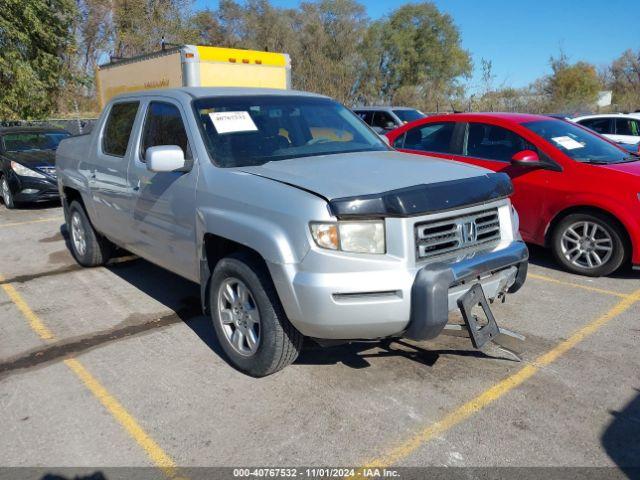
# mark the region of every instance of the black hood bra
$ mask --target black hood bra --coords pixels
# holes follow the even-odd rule
[[[332,199],[329,204],[332,214],[341,219],[371,218],[384,217],[408,217],[433,213],[481,204],[507,197],[513,193],[513,187],[509,177],[503,173],[490,173],[484,175],[429,184],[425,184],[374,194]]]

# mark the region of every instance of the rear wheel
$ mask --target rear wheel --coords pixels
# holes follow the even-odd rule
[[[627,255],[623,233],[618,225],[605,215],[594,212],[569,215],[559,222],[554,231],[552,242],[553,253],[556,258],[567,270],[578,274],[597,277],[611,274],[621,266]]]
[[[15,208],[15,203],[13,197],[13,195],[10,190],[7,178],[3,176],[0,182],[0,191],[4,204],[7,209],[11,209]]]
[[[67,218],[67,227],[70,237],[71,250],[74,257],[82,266],[91,267],[102,265],[108,261],[111,255],[114,246],[104,237],[95,231],[82,205],[76,201],[72,201],[69,207],[69,214]]]
[[[212,275],[209,296],[212,319],[215,331],[220,344],[230,362],[238,369],[256,377],[262,377],[276,372],[295,361],[302,347],[303,337],[288,320],[280,302],[268,272],[262,263],[250,255],[238,252],[219,261]]]

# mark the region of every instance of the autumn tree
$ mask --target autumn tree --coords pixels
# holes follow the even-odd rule
[[[611,87],[613,91],[613,102],[627,111],[632,111],[640,109],[640,51],[626,50],[620,57],[613,61],[610,69]]]
[[[548,77],[545,87],[545,91],[549,96],[550,108],[559,111],[573,111],[590,107],[596,102],[598,93],[602,87],[601,82],[595,67],[589,63],[581,61],[570,64],[565,54],[561,52],[559,57],[551,59],[552,74]]]

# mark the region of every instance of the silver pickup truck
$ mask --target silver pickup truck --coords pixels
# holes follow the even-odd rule
[[[200,285],[204,312],[210,315],[219,341],[231,364],[255,377],[270,374],[295,361],[305,336],[323,342],[393,338],[432,339],[444,331],[450,312],[461,308],[473,345],[479,347],[499,332],[487,303],[519,289],[526,279],[528,251],[518,234],[518,218],[508,198],[513,189],[507,176],[463,164],[396,152],[347,108],[324,96],[292,91],[224,88],[184,88],[139,92],[118,96],[107,105],[91,134],[64,140],[57,150],[56,166],[73,256],[84,266],[103,265],[117,245]],[[469,311],[480,304],[487,316],[486,324]]]

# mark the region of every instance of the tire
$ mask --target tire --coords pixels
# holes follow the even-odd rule
[[[573,273],[593,277],[606,276],[619,269],[627,257],[628,253],[624,238],[624,232],[610,217],[596,212],[591,213],[584,213],[570,214],[559,222],[554,229],[552,237],[552,250],[555,258],[564,268]]]
[[[93,267],[103,265],[108,261],[113,250],[113,244],[95,230],[92,225],[82,205],[77,201],[72,201],[69,207],[69,212],[67,220],[67,227],[69,234],[69,240],[71,252],[78,263],[85,267]]]
[[[11,191],[9,187],[8,181],[5,176],[0,178],[0,191],[2,199],[4,204],[7,209],[15,209],[15,203]]]
[[[211,278],[209,293],[209,302],[213,325],[219,342],[230,363],[239,370],[255,377],[267,376],[280,370],[295,361],[301,351],[304,338],[288,320],[281,304],[270,276],[261,261],[246,253],[236,253],[224,258],[217,263]],[[247,289],[248,294],[244,296],[245,301],[233,303],[232,299],[242,297],[241,286]]]

